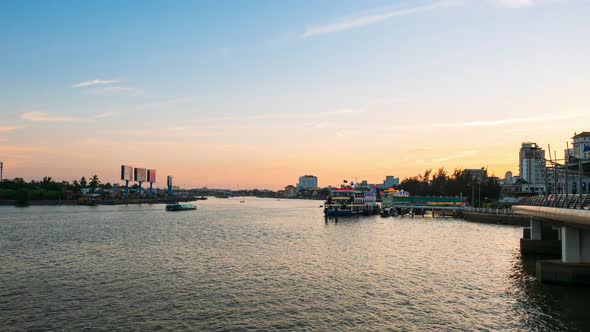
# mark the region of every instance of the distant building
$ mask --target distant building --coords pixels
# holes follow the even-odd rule
[[[310,175],[299,176],[299,181],[297,185],[297,190],[308,189],[318,188],[318,180],[316,176]]]
[[[285,197],[296,197],[297,195],[297,191],[296,187],[292,185],[289,185],[284,188],[284,193]]]
[[[398,186],[400,183],[400,179],[396,177],[392,176],[386,176],[386,178],[383,183],[383,185],[385,188],[389,188],[394,186]]]
[[[503,181],[503,184],[510,185],[515,183],[515,177],[514,177],[512,172],[511,171],[507,171],[505,174]]]
[[[583,132],[579,134],[576,134],[572,137],[573,141],[572,155],[576,158],[589,159],[590,157],[590,132]]]
[[[527,182],[527,183],[536,187],[545,186],[545,175],[546,171],[545,160],[545,151],[535,143],[526,142],[521,144],[521,148],[519,154],[519,174],[521,178]]]
[[[484,177],[485,173],[485,169],[483,166],[482,168],[476,169],[465,169],[465,171],[472,177],[470,178],[476,179],[480,181],[482,181]]]
[[[386,177],[382,184],[377,185],[377,188],[380,189],[386,189],[390,188],[394,186],[399,186],[400,182],[400,180],[398,177],[390,176],[386,176]]]
[[[357,183],[354,185],[354,189],[357,190],[366,191],[370,191],[373,187],[374,186],[373,184],[369,184],[367,180],[363,180],[359,183]]]

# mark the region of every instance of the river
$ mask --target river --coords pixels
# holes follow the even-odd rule
[[[197,202],[197,211],[166,212],[163,205],[121,206],[37,206],[22,208],[0,206],[0,331],[40,330],[279,330],[557,330],[590,329],[590,321],[585,308],[590,301],[590,290],[538,284],[530,272],[533,262],[522,260],[518,251],[522,228],[471,223],[451,218],[382,218],[378,216],[339,220],[325,225],[319,201],[244,198],[212,199]]]

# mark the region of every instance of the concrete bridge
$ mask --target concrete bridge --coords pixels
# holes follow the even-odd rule
[[[529,198],[522,201],[518,205],[511,207],[514,213],[530,217],[530,228],[524,230],[521,242],[521,251],[523,255],[532,255],[553,256],[562,258],[555,260],[538,260],[536,266],[537,278],[544,282],[584,285],[590,285],[590,195],[555,195],[551,196],[538,196]]]

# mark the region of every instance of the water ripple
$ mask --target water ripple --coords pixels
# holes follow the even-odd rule
[[[582,304],[590,300],[588,291],[539,284],[529,273],[531,262],[522,259],[518,252],[519,228],[468,223],[452,219],[412,218],[382,219],[378,217],[343,220],[337,224],[325,224],[316,201],[248,199],[244,205],[235,200],[211,200],[200,203],[197,211],[186,213],[166,213],[161,206],[58,207],[0,208],[0,327],[2,331],[99,330],[163,330],[167,331],[188,330],[366,330],[565,330],[590,328]]]

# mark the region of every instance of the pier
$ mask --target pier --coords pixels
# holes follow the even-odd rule
[[[462,199],[458,197],[438,197],[416,196],[401,196],[387,195],[382,197],[382,215],[400,216],[409,215],[413,217],[417,215],[424,217],[427,214],[431,214],[434,218],[437,214],[443,217],[448,216],[456,216],[461,212],[462,206]]]

